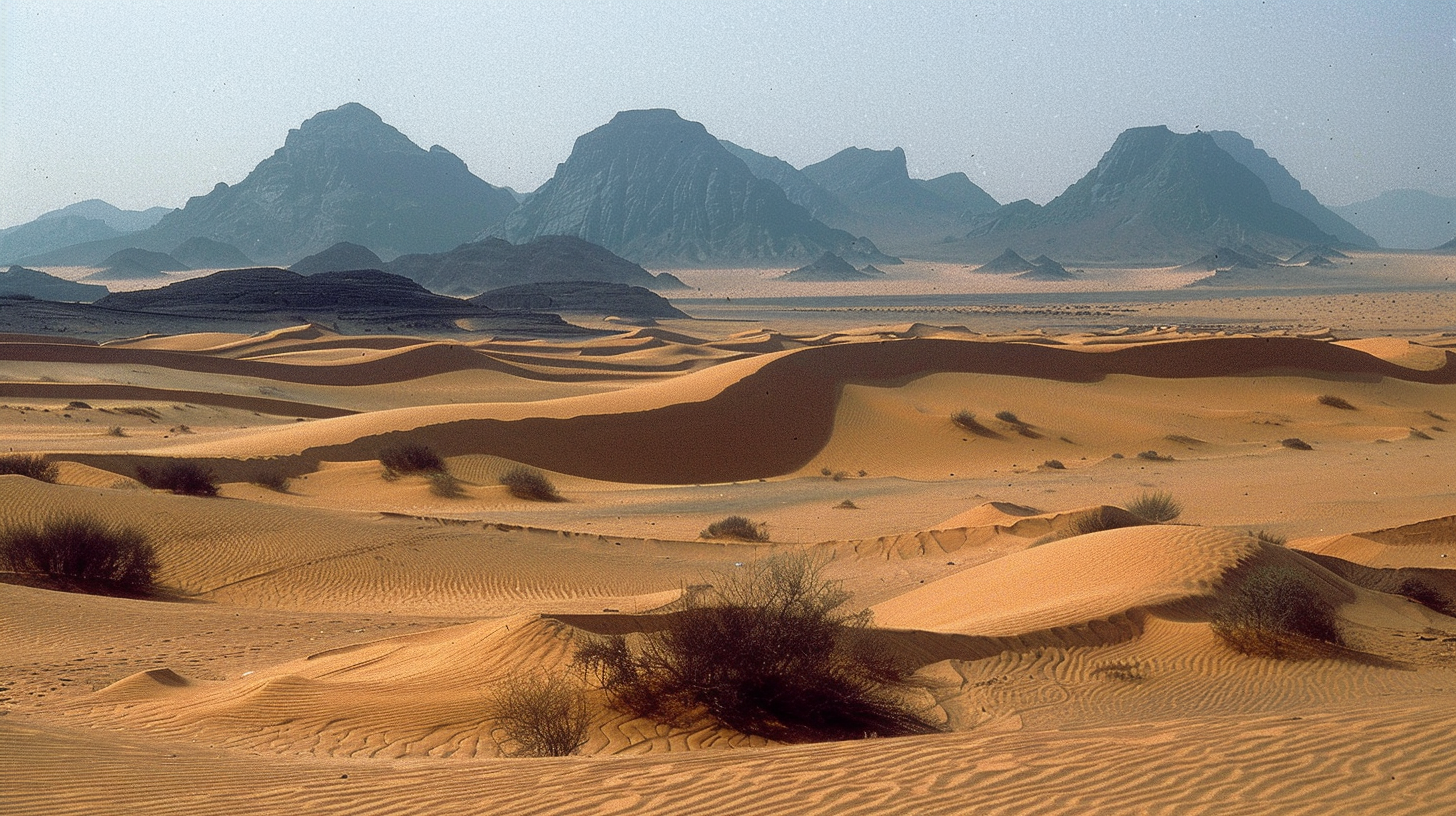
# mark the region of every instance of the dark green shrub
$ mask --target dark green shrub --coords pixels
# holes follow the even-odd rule
[[[516,747],[506,752],[511,756],[534,757],[553,757],[574,755],[586,742],[591,717],[584,690],[564,677],[548,677],[537,675],[517,675],[508,678],[494,689],[486,710]]]
[[[180,460],[167,463],[154,469],[146,466],[137,466],[136,479],[151,489],[167,490],[175,494],[208,497],[217,495],[218,489],[213,471],[197,463],[184,460]]]
[[[431,448],[419,444],[405,443],[384,448],[379,453],[378,459],[388,474],[411,474],[446,470],[446,465],[442,458]]]
[[[744,733],[793,742],[929,733],[938,730],[906,707],[900,694],[909,684],[911,670],[876,646],[868,631],[869,613],[850,614],[842,610],[850,595],[821,575],[822,565],[802,553],[751,563],[737,573],[717,577],[712,588],[685,597],[685,609],[668,617],[662,630],[644,634],[635,647],[620,635],[579,645],[576,660],[597,678],[615,707],[636,715],[685,726],[704,717]]]
[[[1164,523],[1174,521],[1181,515],[1182,505],[1170,493],[1163,491],[1153,491],[1143,493],[1129,502],[1127,506],[1128,511],[1148,521],[1156,523]]]
[[[767,541],[768,537],[765,524],[755,522],[743,516],[734,515],[712,523],[699,534],[701,538],[730,538],[753,542]]]
[[[22,475],[42,482],[54,483],[58,476],[58,469],[57,465],[46,460],[44,456],[29,454],[8,454],[0,456],[0,475]]]
[[[0,533],[0,563],[13,572],[105,584],[137,592],[146,592],[153,588],[158,567],[154,550],[143,533],[132,528],[114,526],[90,515],[69,514],[54,517],[38,527],[30,526],[13,528]]]
[[[1319,595],[1314,579],[1293,568],[1281,566],[1265,566],[1254,569],[1211,617],[1212,630],[1234,649],[1245,654],[1278,658],[1316,655],[1318,643],[1344,645],[1333,606]]]
[[[550,480],[541,472],[531,468],[520,466],[511,469],[501,476],[500,481],[514,497],[532,501],[559,502],[564,500]]]

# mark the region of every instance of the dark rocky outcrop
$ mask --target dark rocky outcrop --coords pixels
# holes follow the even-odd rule
[[[1339,207],[1331,208],[1334,212],[1373,237],[1382,247],[1394,249],[1427,249],[1445,242],[1456,230],[1456,198],[1439,196],[1420,190],[1400,189],[1385,192],[1374,198]]]
[[[107,295],[109,291],[105,286],[79,283],[56,277],[40,271],[12,265],[8,270],[0,273],[0,297],[23,297],[62,302],[76,302],[89,303]]]
[[[132,247],[118,251],[109,256],[101,263],[98,271],[86,277],[99,279],[120,280],[141,280],[165,277],[165,272],[188,271],[189,267],[169,254]]]
[[[1179,263],[1223,245],[1246,243],[1263,252],[1286,254],[1310,243],[1332,243],[1336,240],[1302,215],[1275,202],[1261,179],[1227,153],[1207,133],[1177,134],[1162,126],[1131,129],[1122,133],[1094,169],[1043,208],[1029,202],[1017,202],[975,219],[959,251],[995,252],[1009,244],[1093,262],[1155,264]]]
[[[690,317],[672,305],[666,298],[640,286],[594,281],[532,283],[492,290],[469,299],[470,303],[481,305],[497,311],[518,311],[587,314],[600,317],[613,316],[627,318],[686,318]]]
[[[183,208],[169,213],[153,227],[126,237],[71,247],[33,259],[36,264],[89,265],[127,245],[161,252],[198,235],[233,245],[252,258],[271,263],[288,263],[346,240],[367,246],[387,259],[405,253],[444,251],[471,239],[517,206],[513,195],[474,176],[461,160],[439,145],[425,151],[364,106],[352,103],[315,115],[287,135],[284,145],[235,185],[218,184],[210,193],[190,199]]]
[[[626,284],[664,291],[687,288],[679,279],[668,273],[654,274],[598,245],[571,236],[547,236],[519,245],[495,237],[465,244],[445,253],[402,256],[386,265],[388,271],[407,277],[436,292],[449,295],[470,296],[509,286],[531,283],[570,281],[595,281]]]
[[[304,275],[311,275],[328,272],[370,269],[384,269],[384,263],[377,254],[363,246],[349,242],[340,242],[320,252],[302,259],[290,266],[289,270]]]
[[[634,262],[659,266],[704,266],[718,264],[766,264],[817,257],[826,250],[872,262],[892,262],[869,241],[823,224],[802,207],[790,201],[777,185],[759,178],[700,124],[685,120],[670,110],[640,110],[620,112],[608,123],[578,138],[569,158],[557,168],[557,173],[490,234],[521,243],[549,235],[570,235],[592,242]]]
[[[202,237],[195,237],[187,240],[168,253],[174,259],[192,269],[220,269],[241,268],[255,266],[255,262],[232,245]]]
[[[875,276],[857,269],[842,258],[827,251],[812,263],[796,269],[777,277],[776,280],[791,282],[843,282],[875,280]]]
[[[1302,215],[1317,227],[1342,243],[1363,248],[1376,248],[1376,240],[1322,204],[1309,192],[1275,159],[1248,139],[1235,131],[1208,131],[1217,145],[1264,181],[1273,201]]]

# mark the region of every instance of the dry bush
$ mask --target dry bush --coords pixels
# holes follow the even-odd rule
[[[218,489],[213,471],[195,462],[180,460],[167,463],[155,469],[145,466],[137,466],[136,471],[136,479],[149,488],[169,491],[175,494],[208,497],[217,495]]]
[[[1456,605],[1437,589],[1424,581],[1414,577],[1403,579],[1395,589],[1395,593],[1421,604],[1432,610],[1448,616],[1456,617]]]
[[[975,435],[987,438],[1004,438],[1001,434],[979,422],[974,413],[966,410],[959,410],[951,416],[951,421],[958,427]]]
[[[501,476],[500,481],[514,497],[532,501],[559,502],[564,500],[550,480],[541,472],[527,467],[519,466],[511,469]]]
[[[1355,406],[1343,398],[1335,395],[1326,394],[1318,397],[1317,400],[1319,404],[1343,410],[1357,410]]]
[[[492,693],[487,708],[487,713],[516,745],[507,755],[521,757],[553,757],[574,755],[586,742],[591,718],[585,690],[562,676],[516,675],[505,679]]]
[[[1173,461],[1174,457],[1170,455],[1163,455],[1154,450],[1138,452],[1137,458],[1150,461]]]
[[[1313,450],[1313,446],[1299,438],[1288,438],[1280,441],[1283,447],[1295,450],[1308,451]]]
[[[834,509],[839,509],[854,510],[861,509],[853,500],[847,499],[834,506]]]
[[[734,515],[712,523],[700,533],[700,537],[709,539],[716,538],[730,538],[753,542],[768,541],[766,524],[755,522],[743,516]]]
[[[1333,606],[1319,595],[1312,578],[1290,567],[1264,566],[1255,569],[1211,616],[1212,630],[1234,649],[1244,654],[1277,658],[1309,656],[1319,654],[1319,644],[1344,645]]]
[[[1042,467],[1055,470],[1065,470],[1065,464],[1059,460],[1055,459],[1049,459],[1043,463]]]
[[[1283,535],[1266,530],[1262,529],[1255,531],[1249,531],[1249,534],[1259,541],[1272,546],[1283,547],[1287,541],[1287,537]]]
[[[1175,520],[1182,514],[1182,504],[1174,498],[1172,494],[1165,491],[1145,492],[1128,502],[1126,510],[1142,518],[1155,523],[1167,523]]]
[[[1053,538],[1068,538],[1113,529],[1118,529],[1144,525],[1148,522],[1141,517],[1109,507],[1104,506],[1079,514],[1071,519],[1064,533]]]
[[[901,693],[910,686],[911,669],[878,647],[868,633],[869,613],[850,614],[842,609],[850,594],[822,576],[822,563],[802,553],[757,561],[734,573],[716,576],[712,588],[685,596],[685,608],[667,619],[662,629],[641,635],[635,646],[620,636],[590,641],[578,647],[577,661],[596,676],[615,708],[637,715],[686,727],[705,718],[744,733],[793,742],[931,733],[939,730],[905,706]]]
[[[53,517],[40,526],[15,527],[0,533],[0,563],[13,572],[104,584],[136,592],[147,592],[153,588],[158,567],[154,550],[144,534],[133,528],[115,526],[90,515],[72,513]]]
[[[7,454],[0,456],[0,475],[19,475],[45,482],[54,483],[58,476],[58,469],[57,465],[46,460],[44,456],[32,454]]]
[[[120,426],[111,426],[107,432],[108,435],[116,437],[127,437],[128,435],[125,430],[125,429]]]
[[[428,471],[425,475],[429,481],[431,493],[442,498],[460,498],[466,495],[458,479],[445,471]]]
[[[387,447],[379,451],[378,459],[388,474],[412,474],[446,470],[445,462],[432,448],[418,444],[406,443]]]
[[[291,478],[282,470],[275,468],[267,468],[255,472],[249,482],[256,486],[281,493],[288,493],[291,482]]]

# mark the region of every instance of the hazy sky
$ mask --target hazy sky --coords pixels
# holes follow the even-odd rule
[[[1175,1],[1143,2],[699,2],[75,2],[3,0],[0,11],[0,226],[23,222],[45,211],[96,196],[128,209],[180,205],[221,181],[235,183],[282,144],[287,131],[318,111],[357,100],[423,146],[443,144],[489,182],[533,190],[566,158],[575,138],[627,108],[671,107],[720,136],[803,167],[848,146],[906,149],[912,174],[923,178],[962,170],[999,200],[1049,200],[1091,168],[1120,131],[1138,125],[1237,130],[1271,153],[1326,204],[1340,205],[1405,186],[1456,197],[1456,2]]]

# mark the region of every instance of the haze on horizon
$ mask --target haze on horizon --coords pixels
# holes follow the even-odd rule
[[[403,4],[374,2],[204,4],[165,2],[87,4],[10,0],[0,10],[0,228],[86,198],[101,198],[124,208],[176,207],[220,182],[235,183],[281,145],[288,130],[320,110],[360,101],[422,146],[444,145],[490,183],[530,191],[548,178],[579,136],[625,108],[670,107],[719,136],[803,167],[849,146],[906,149],[912,175],[925,178],[960,170],[1003,203],[1024,197],[1045,203],[1092,167],[1122,129],[1164,123],[1177,131],[1236,129],[1278,159],[1326,205],[1340,205],[1403,187],[1456,197],[1456,4],[1421,2],[1131,2],[1093,6],[1038,2],[921,3],[911,7],[830,1],[781,7],[768,2]]]

